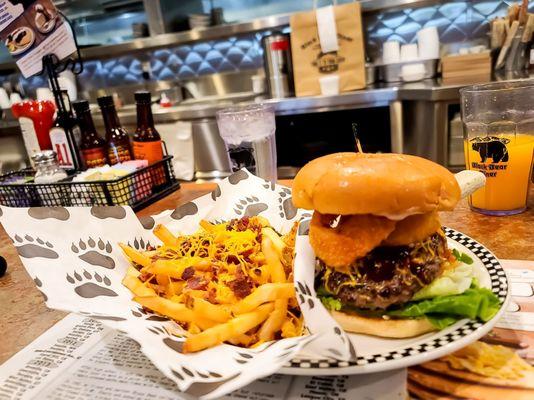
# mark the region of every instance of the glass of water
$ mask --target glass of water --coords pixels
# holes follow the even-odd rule
[[[275,115],[273,106],[261,104],[229,108],[218,111],[216,115],[219,132],[226,145],[233,172],[245,168],[257,176],[270,181],[275,182],[277,178],[277,160],[275,136]]]

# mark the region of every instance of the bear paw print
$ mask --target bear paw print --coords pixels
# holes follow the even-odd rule
[[[74,290],[81,298],[92,298],[104,296],[105,297],[115,297],[119,295],[113,290],[109,288],[111,285],[111,281],[107,276],[96,273],[92,274],[84,270],[82,275],[75,271],[72,276],[67,273],[66,279],[70,284],[75,285]]]
[[[20,237],[19,235],[15,235],[13,239],[16,248],[19,255],[24,258],[38,258],[57,259],[59,256],[57,252],[53,250],[53,245],[49,242],[43,240],[39,238],[34,238],[29,235],[25,235],[24,238]]]
[[[71,250],[78,255],[78,258],[92,265],[99,266],[108,269],[115,269],[115,261],[107,255],[113,251],[111,244],[108,242],[104,242],[100,237],[97,243],[94,239],[90,238],[87,241],[79,240],[78,244],[72,243]]]
[[[280,217],[290,220],[294,218],[297,214],[297,208],[292,204],[291,190],[287,188],[282,188],[282,190],[278,193],[279,197],[279,213]]]
[[[268,205],[260,201],[256,196],[250,196],[252,197],[247,197],[238,201],[234,206],[234,211],[238,216],[242,216],[247,217],[255,216],[268,209]]]

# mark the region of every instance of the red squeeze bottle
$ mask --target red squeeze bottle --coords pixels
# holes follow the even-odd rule
[[[50,139],[49,132],[54,123],[55,104],[49,100],[39,101],[31,100],[27,100],[12,105],[11,109],[15,118],[19,119],[24,143],[30,159],[33,154],[40,151],[52,149],[52,144]]]

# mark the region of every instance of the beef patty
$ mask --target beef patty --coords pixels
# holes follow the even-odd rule
[[[440,275],[442,264],[449,256],[445,237],[439,233],[435,233],[426,240],[409,246],[381,247],[375,248],[364,257],[357,260],[350,268],[349,273],[345,273],[329,268],[321,262],[322,268],[318,278],[322,286],[345,305],[351,306],[363,309],[385,309],[392,305],[401,304],[410,300],[417,291],[434,280]]]

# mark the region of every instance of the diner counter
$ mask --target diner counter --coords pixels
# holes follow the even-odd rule
[[[41,295],[23,267],[15,249],[5,231],[0,226],[0,254],[6,259],[8,266],[7,274],[0,279],[0,302],[3,306],[0,321],[3,337],[0,343],[0,364],[5,361],[32,341],[65,316],[64,312],[48,309],[45,304]],[[479,214],[470,211],[466,200],[461,200],[454,212],[440,213],[444,225],[459,230],[485,245],[498,257],[504,259],[513,259],[534,260],[534,254],[532,246],[534,242],[534,187],[529,196],[530,208],[522,214],[506,217],[492,217]],[[185,183],[179,190],[137,213],[140,216],[152,215],[176,207],[213,190],[215,183]],[[282,181],[282,183],[290,185],[292,181]]]

